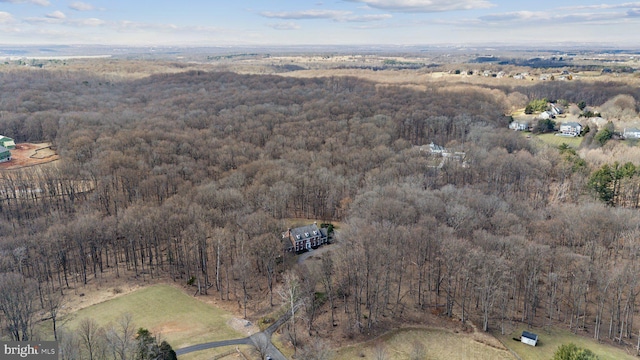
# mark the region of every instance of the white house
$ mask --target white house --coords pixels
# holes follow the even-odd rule
[[[437,145],[432,142],[429,145],[430,151],[431,153],[438,154],[442,154],[447,152],[446,148],[445,148],[442,146]]]
[[[542,111],[538,117],[540,119],[546,120],[547,119],[551,119],[555,118],[555,116],[552,112],[548,111],[544,111],[543,113]]]
[[[582,125],[576,122],[568,122],[560,125],[560,132],[562,135],[569,136],[575,136],[573,137],[580,135],[580,134],[582,130]]]
[[[626,139],[636,139],[640,138],[640,130],[636,128],[627,128],[629,129],[624,129],[624,130],[623,134]]]
[[[511,129],[517,131],[524,131],[528,129],[529,127],[528,123],[516,121],[514,119],[509,125],[509,129]]]
[[[536,346],[538,339],[538,335],[530,332],[524,331],[523,330],[521,337],[521,342],[532,346]]]

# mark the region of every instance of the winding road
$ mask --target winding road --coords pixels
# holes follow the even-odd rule
[[[204,343],[190,346],[176,350],[176,355],[180,356],[188,353],[219,347],[233,345],[253,345],[260,348],[260,344],[268,344],[267,354],[270,355],[273,360],[287,360],[287,358],[272,344],[271,339],[272,334],[283,324],[289,319],[291,314],[290,312],[286,312],[284,315],[262,332],[257,333],[245,338]]]

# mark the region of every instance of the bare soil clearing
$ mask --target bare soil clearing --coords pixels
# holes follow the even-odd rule
[[[50,143],[22,143],[16,144],[16,148],[11,150],[11,154],[12,160],[4,163],[0,163],[0,170],[11,170],[53,162],[59,159],[59,155],[52,149]]]

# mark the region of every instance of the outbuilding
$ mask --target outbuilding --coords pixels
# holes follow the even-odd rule
[[[7,149],[15,149],[15,143],[13,139],[2,135],[0,135],[0,146],[1,146]]]
[[[6,148],[2,146],[0,146],[0,163],[8,161],[12,160],[11,159],[11,155],[10,151]]]
[[[535,347],[538,341],[538,335],[527,331],[523,331],[521,337],[521,342]]]

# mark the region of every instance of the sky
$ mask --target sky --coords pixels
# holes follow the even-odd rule
[[[0,0],[0,45],[115,45],[150,46],[345,45],[464,45],[468,44],[547,45],[572,43],[632,46],[640,45],[640,2],[544,0],[279,0],[183,0],[179,1],[161,0]]]

